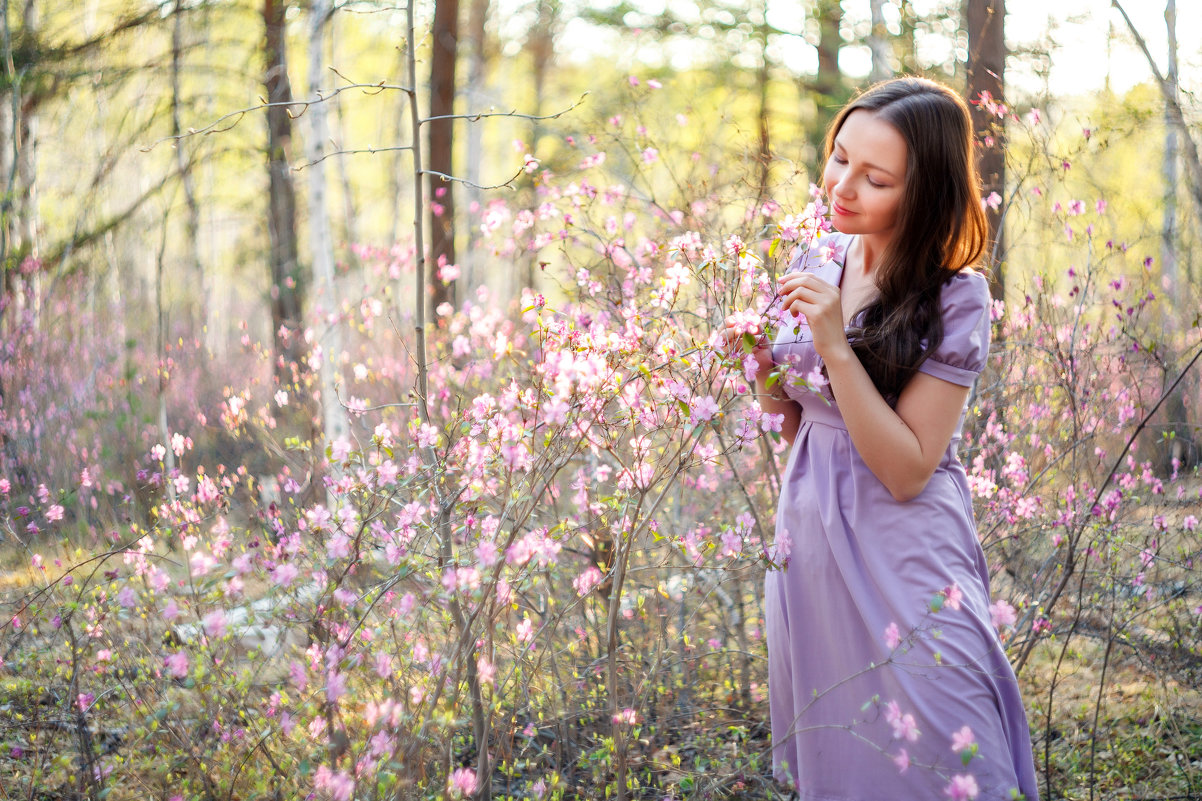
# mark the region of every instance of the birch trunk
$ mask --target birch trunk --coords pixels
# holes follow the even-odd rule
[[[324,443],[330,444],[349,435],[349,427],[347,413],[338,396],[338,363],[343,352],[340,324],[341,308],[336,284],[331,224],[327,207],[326,150],[329,137],[326,101],[318,101],[309,106],[310,130],[306,147],[309,231],[312,266],[312,281],[318,292],[318,301],[314,306],[313,313],[321,345],[319,376]],[[323,47],[326,29],[333,12],[331,0],[313,0],[310,10],[310,21],[308,81],[310,95],[314,98],[323,97]],[[330,464],[330,476],[336,479],[339,474],[338,465]],[[333,495],[327,490],[327,504],[333,509]]]
[[[199,209],[196,199],[192,168],[185,151],[185,142],[177,138],[175,147],[176,167],[183,191],[185,203],[184,247],[195,301],[189,306],[193,333],[199,332],[208,320],[209,308],[209,292],[199,244]],[[177,3],[172,15],[171,70],[171,135],[178,138],[182,132],[181,116],[182,98],[181,84],[183,43],[183,5]]]
[[[486,23],[489,7],[489,0],[471,0],[468,28],[469,54],[468,79],[466,89],[466,105],[471,110],[488,108]],[[483,161],[482,125],[468,125],[467,130],[466,192],[469,210],[480,208],[483,201],[483,192],[478,188],[482,183],[480,166]],[[463,263],[462,286],[469,291],[484,280],[477,267],[477,256],[478,226],[469,218],[466,253],[460,258]]]
[[[870,79],[873,83],[885,80],[893,74],[890,58],[890,49],[888,32],[886,28],[883,10],[885,0],[870,0],[870,12],[871,28],[867,42],[871,52],[872,63]]]
[[[1164,107],[1165,143],[1162,161],[1163,191],[1163,210],[1161,234],[1161,262],[1162,274],[1170,283],[1169,297],[1174,297],[1177,289],[1178,273],[1178,263],[1176,246],[1177,236],[1177,196],[1179,148],[1178,130],[1169,103],[1165,102]],[[1176,0],[1166,0],[1165,16],[1168,38],[1168,69],[1165,77],[1169,93],[1174,96],[1178,96],[1178,60],[1176,28]]]

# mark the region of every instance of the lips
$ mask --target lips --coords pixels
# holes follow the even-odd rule
[[[844,216],[849,216],[855,213],[842,206],[836,202],[832,202],[832,210],[837,214]]]

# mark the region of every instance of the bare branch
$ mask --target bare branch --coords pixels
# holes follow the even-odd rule
[[[429,175],[441,178],[445,182],[461,183],[474,188],[484,190],[507,188],[516,190],[512,183],[523,173],[524,168],[516,173],[504,183],[488,186],[479,185],[465,179],[449,175],[441,172],[425,169],[421,170],[419,174],[424,175]]]
[[[368,84],[353,84],[340,87],[324,95],[320,95],[315,99],[295,99],[287,102],[271,103],[264,101],[252,106],[227,113],[202,128],[191,128],[182,134],[164,137],[140,149],[144,152],[148,152],[165,142],[173,142],[199,135],[207,136],[216,133],[222,133],[233,128],[248,114],[265,109],[282,106],[286,107],[291,118],[295,119],[303,116],[309,107],[318,103],[327,102],[345,91],[359,89],[370,96],[386,90],[393,90],[411,93],[412,90],[404,86],[379,82]],[[297,106],[300,110],[294,111]]]
[[[1169,115],[1182,134],[1186,155],[1186,163],[1190,173],[1189,191],[1194,201],[1194,209],[1197,217],[1202,223],[1202,163],[1196,143],[1190,133],[1185,121],[1184,114],[1178,99],[1174,84],[1162,74],[1144,39],[1136,27],[1119,0],[1111,0],[1111,6],[1119,11],[1136,43],[1145,56],[1168,109]]]
[[[412,150],[413,145],[401,145],[397,146],[377,147],[371,146],[364,148],[334,150],[324,154],[321,158],[298,165],[292,168],[293,171],[299,171],[318,164],[327,159],[334,156],[371,153],[370,154],[387,152],[404,151]]]
[[[539,121],[556,119],[569,113],[582,105],[589,92],[584,92],[579,99],[570,106],[556,113],[540,116],[517,112],[513,110],[506,112],[480,112],[455,115],[442,115],[423,118],[419,121],[423,125],[432,121],[445,120],[465,120],[474,122],[485,118],[496,117],[505,117],[521,119],[531,121]]]

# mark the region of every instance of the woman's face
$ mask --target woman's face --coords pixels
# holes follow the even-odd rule
[[[905,185],[908,148],[900,133],[890,124],[880,119],[874,112],[858,108],[846,117],[835,139],[833,150],[824,170],[823,183],[831,205],[833,226],[843,233],[879,237],[887,242],[893,234]]]

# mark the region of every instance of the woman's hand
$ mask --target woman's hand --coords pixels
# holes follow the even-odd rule
[[[747,320],[744,313],[735,313],[726,318],[723,333],[726,345],[727,352],[733,355],[742,353],[748,334],[755,339],[749,354],[756,358],[758,376],[765,378],[775,365],[772,358],[771,347],[767,342],[760,322]]]
[[[824,361],[828,361],[838,355],[841,349],[850,349],[845,333],[840,289],[810,272],[800,272],[787,275],[780,281],[780,293],[784,310],[804,316],[813,337],[814,348]]]

